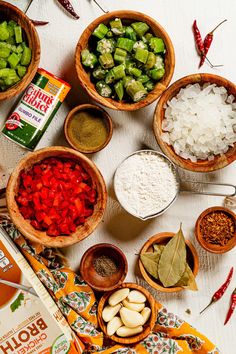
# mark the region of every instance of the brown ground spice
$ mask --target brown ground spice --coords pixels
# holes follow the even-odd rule
[[[216,211],[208,214],[203,218],[200,226],[200,230],[204,240],[208,243],[224,246],[234,237],[235,231],[235,225],[234,220],[229,214],[220,211]]]
[[[118,271],[117,265],[116,264],[113,259],[105,255],[101,255],[101,256],[95,259],[93,263],[96,271],[99,275],[103,277],[107,277],[110,276]]]

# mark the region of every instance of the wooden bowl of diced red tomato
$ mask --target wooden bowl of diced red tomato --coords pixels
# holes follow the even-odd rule
[[[104,180],[99,170],[91,160],[82,154],[72,149],[64,147],[49,147],[30,153],[19,162],[9,179],[7,187],[6,200],[11,219],[20,232],[28,239],[50,247],[65,247],[76,243],[90,235],[101,221],[104,213],[107,199],[107,193]]]

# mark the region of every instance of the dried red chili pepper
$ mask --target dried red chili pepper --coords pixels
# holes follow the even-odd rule
[[[225,326],[230,319],[235,309],[236,305],[236,287],[231,295],[231,301],[229,309],[227,314],[226,317],[224,324]]]
[[[33,20],[31,18],[31,22],[36,26],[43,26],[48,24],[50,23],[45,21]]]
[[[79,19],[79,17],[75,11],[70,1],[68,0],[57,0],[61,5],[70,15],[76,19]]]
[[[234,269],[233,267],[231,268],[226,280],[222,285],[214,294],[210,302],[200,313],[201,314],[212,304],[216,302],[221,299],[224,294],[226,291],[231,281],[233,274]]]
[[[215,30],[225,22],[228,20],[226,19],[225,19],[215,27],[212,31],[207,34],[204,40],[203,44],[204,50],[203,48],[204,54],[201,54],[201,58],[199,66],[200,67],[202,66],[206,58],[206,56],[212,43],[213,39],[213,34]]]
[[[193,32],[194,34],[196,47],[199,54],[200,55],[202,56],[205,55],[204,46],[201,34],[199,28],[198,28],[196,20],[195,20],[193,24]]]

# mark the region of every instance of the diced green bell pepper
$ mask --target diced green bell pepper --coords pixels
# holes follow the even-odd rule
[[[0,58],[0,69],[6,68],[7,66],[7,61],[2,58]]]
[[[8,58],[8,63],[9,63],[11,68],[15,69],[17,66],[20,60],[20,58],[16,53],[12,53]]]
[[[32,50],[28,47],[24,47],[21,59],[21,65],[26,66],[28,66],[30,64],[32,55]]]
[[[26,74],[27,70],[28,69],[24,66],[22,66],[18,65],[16,69],[17,69],[17,72],[20,78],[21,78]]]
[[[0,58],[4,58],[4,59],[9,57],[10,53],[11,53],[11,49],[6,47],[1,47],[0,45]]]
[[[23,39],[22,38],[22,30],[20,26],[15,26],[17,27],[14,27],[15,36],[15,40],[17,44],[22,43]]]

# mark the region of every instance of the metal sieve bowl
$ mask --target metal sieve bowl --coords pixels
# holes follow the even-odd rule
[[[207,195],[218,196],[230,197],[236,195],[236,186],[231,184],[223,183],[201,182],[192,181],[186,180],[181,180],[177,169],[173,162],[164,154],[154,150],[144,149],[146,150],[139,150],[129,155],[120,163],[115,172],[114,177],[114,189],[116,197],[122,207],[130,214],[144,221],[158,216],[166,212],[177,199],[180,192],[185,192],[195,194]],[[117,177],[119,169],[123,164],[127,160],[133,155],[144,154],[142,153],[158,155],[162,157],[171,167],[174,176],[176,180],[177,189],[175,197],[171,201],[166,207],[159,211],[154,214],[148,215],[144,217],[139,216],[133,213],[126,208],[119,197],[119,193],[117,189]],[[232,188],[235,192],[229,194],[223,193],[203,191],[185,190],[181,185],[182,182],[204,186],[210,186],[208,185],[217,186],[223,186]]]

